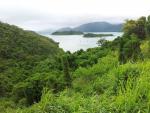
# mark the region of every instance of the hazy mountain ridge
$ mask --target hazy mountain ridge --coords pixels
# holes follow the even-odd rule
[[[122,28],[122,25],[124,24],[112,24],[105,22],[92,22],[94,23],[89,23],[81,25],[73,29],[78,30],[84,32],[120,32]]]
[[[89,32],[120,32],[122,29],[123,24],[122,23],[120,24],[113,24],[106,22],[93,22],[84,24],[81,25],[73,28],[67,27],[56,30],[59,31],[70,31],[68,30],[72,31],[70,30],[74,31]]]

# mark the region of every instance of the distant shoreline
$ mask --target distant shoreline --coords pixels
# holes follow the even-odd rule
[[[84,33],[80,31],[57,31],[55,32],[54,32],[50,35],[83,35]]]
[[[97,38],[101,37],[114,36],[113,34],[97,34],[91,33],[87,33],[83,35],[83,37],[88,38],[96,38],[97,36]]]

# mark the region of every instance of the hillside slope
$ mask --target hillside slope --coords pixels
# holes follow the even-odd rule
[[[39,65],[41,61],[43,61],[48,58],[52,61],[54,62],[56,56],[63,53],[63,49],[62,51],[58,46],[58,44],[51,39],[48,38],[37,34],[34,32],[30,31],[26,31],[22,29],[15,26],[3,23],[0,23],[0,95],[1,97],[5,96],[6,97],[12,95],[13,95],[12,92],[15,85],[20,82],[23,81],[29,77],[34,73],[34,68]]]
[[[13,89],[11,93],[7,95],[7,98],[0,98],[0,113],[150,113],[150,73],[150,16],[146,17],[141,17],[136,20],[127,20],[124,26],[124,34],[112,41],[108,41],[103,39],[98,41],[99,47],[86,50],[80,50],[74,53],[66,52],[63,56],[61,59],[56,62],[52,58],[48,58],[35,66],[30,64],[30,68],[35,67],[31,72],[25,68],[29,66],[28,62],[23,69],[18,66],[18,62],[14,62],[16,67],[10,68],[4,73],[0,73],[0,94],[4,94],[6,95],[5,91],[9,92],[8,91],[12,85],[10,83],[14,84]],[[14,83],[14,76],[8,80],[8,78],[15,74],[20,77],[17,84]],[[62,70],[58,65],[62,60]],[[26,79],[24,76],[28,74],[29,75]],[[22,78],[25,78],[23,81]],[[11,98],[8,96],[11,95]]]
[[[34,56],[37,55],[41,57],[41,56],[45,56],[52,55],[52,56],[58,53],[61,50],[58,47],[57,43],[53,41],[53,40],[43,36],[39,35],[34,32],[30,31],[25,31],[15,26],[7,25],[9,24],[0,23],[0,58],[3,58],[7,59],[11,58],[16,59],[21,59],[26,58],[30,56]]]

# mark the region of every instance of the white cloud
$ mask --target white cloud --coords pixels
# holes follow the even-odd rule
[[[49,28],[56,28],[66,26],[76,26],[82,23],[94,21],[104,21],[117,22],[121,22],[126,18],[136,18],[140,16],[146,16],[150,14],[150,0],[0,0],[0,20],[8,23],[17,25],[26,29],[37,30],[39,30]]]

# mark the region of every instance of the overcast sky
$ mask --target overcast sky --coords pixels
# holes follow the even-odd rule
[[[37,30],[51,29],[55,29],[63,27],[71,26],[72,27],[88,22],[103,21],[107,21],[113,23],[118,23],[122,22],[126,19],[131,18],[136,18],[140,16],[145,16],[150,15],[150,0],[0,0],[0,21],[9,23],[10,24],[14,24],[19,26],[25,29],[39,31]]]

